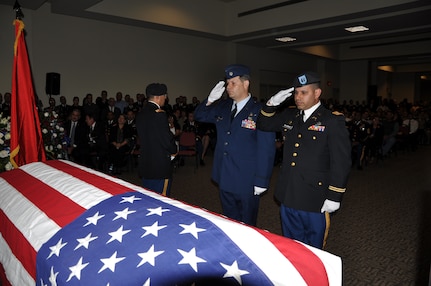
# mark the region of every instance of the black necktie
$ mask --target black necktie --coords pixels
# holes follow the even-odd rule
[[[301,126],[303,124],[304,120],[304,112],[302,109],[299,114],[299,126]]]
[[[74,141],[75,132],[76,122],[72,122],[72,125],[70,133],[71,144],[73,145]]]
[[[237,112],[237,106],[235,102],[234,104],[234,108],[231,112],[231,122],[235,116]]]

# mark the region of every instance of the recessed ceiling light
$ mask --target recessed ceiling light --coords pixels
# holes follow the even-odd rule
[[[352,27],[345,28],[345,30],[346,30],[353,33],[356,32],[366,31],[370,29],[369,28],[364,26],[356,26]]]
[[[296,38],[290,37],[279,37],[281,38],[276,38],[277,41],[284,42],[289,42],[296,41]]]

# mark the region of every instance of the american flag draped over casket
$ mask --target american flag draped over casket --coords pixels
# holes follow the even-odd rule
[[[196,207],[154,193],[129,183],[67,161],[49,161],[28,164],[18,169],[0,174],[0,261],[4,269],[3,282],[16,285],[176,285],[195,282],[204,285],[210,280],[220,285],[341,285],[341,259],[329,253],[277,235],[230,220]]]

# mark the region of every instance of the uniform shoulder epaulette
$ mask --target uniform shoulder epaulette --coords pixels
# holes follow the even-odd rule
[[[156,111],[156,113],[165,112],[167,111],[164,110],[159,108],[159,109],[154,110]]]
[[[337,116],[344,115],[343,113],[336,111],[334,111],[331,113]]]

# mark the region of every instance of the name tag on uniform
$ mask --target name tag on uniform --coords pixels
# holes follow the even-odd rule
[[[321,125],[312,125],[308,127],[308,130],[322,132],[324,132],[325,128],[325,126]]]
[[[253,130],[257,129],[256,128],[256,122],[252,120],[248,119],[243,119],[241,123],[241,127]]]

